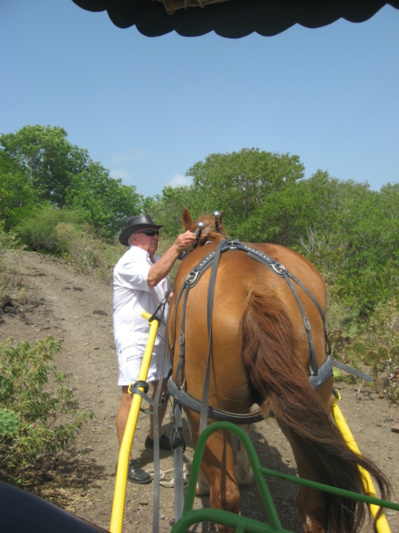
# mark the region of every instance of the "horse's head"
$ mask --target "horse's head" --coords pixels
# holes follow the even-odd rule
[[[204,245],[207,241],[218,242],[224,238],[228,237],[222,223],[222,218],[223,212],[215,211],[213,215],[207,214],[201,215],[197,220],[193,221],[190,213],[188,209],[184,207],[182,215],[182,222],[185,229],[196,233],[198,240],[198,246]]]

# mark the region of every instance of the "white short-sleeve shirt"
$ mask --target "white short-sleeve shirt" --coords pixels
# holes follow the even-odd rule
[[[143,311],[153,314],[159,303],[165,296],[170,286],[168,278],[163,279],[154,287],[149,287],[147,282],[148,272],[153,264],[150,259],[148,252],[136,246],[131,245],[115,266],[113,276],[114,295],[113,300],[113,317],[115,346],[118,356],[124,351],[142,356],[148,339],[149,327],[147,320],[140,315]],[[160,349],[164,347],[165,329],[165,324],[160,322],[153,352],[160,353]],[[154,255],[154,263],[159,260],[159,256]],[[167,313],[166,305],[164,319]]]

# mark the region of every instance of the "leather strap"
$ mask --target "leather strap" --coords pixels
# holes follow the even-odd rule
[[[355,369],[347,365],[336,360],[332,360],[332,366],[333,366],[342,370],[343,370],[348,373],[355,376],[368,382],[373,382],[373,377],[357,369]]]
[[[261,421],[263,418],[261,411],[257,410],[252,413],[244,414],[233,413],[218,409],[211,406],[207,406],[207,417],[214,420],[231,422],[238,425],[251,424]],[[167,387],[169,394],[185,407],[198,413],[201,413],[201,401],[192,396],[177,385],[171,376],[168,381]]]
[[[207,309],[208,342],[208,349],[207,364],[205,374],[201,407],[200,418],[200,424],[199,433],[201,434],[208,424],[208,415],[209,393],[210,370],[212,351],[212,330],[213,302],[216,279],[217,271],[219,264],[223,246],[227,241],[227,239],[223,239],[216,247],[215,254],[213,261],[208,288]]]

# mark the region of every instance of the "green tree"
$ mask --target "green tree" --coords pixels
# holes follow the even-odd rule
[[[182,224],[181,219],[183,208],[187,206],[190,210],[193,206],[192,199],[194,195],[193,191],[187,187],[175,187],[167,186],[162,191],[162,195],[158,195],[154,197],[146,199],[143,207],[143,211],[150,214],[157,223],[163,225],[162,233],[173,237],[182,232]]]
[[[311,179],[302,181],[299,185],[302,190],[298,196],[298,202],[308,198],[308,205],[313,204],[314,208],[309,210],[308,224],[299,240],[300,245],[297,249],[308,256],[322,272],[330,287],[330,295],[340,300],[341,304],[357,309],[358,314],[368,314],[378,302],[385,301],[395,294],[399,273],[398,261],[399,235],[399,187],[392,185],[385,186],[380,192],[371,191],[367,183],[360,184],[352,181],[339,181],[319,171]]]
[[[25,175],[18,165],[4,150],[0,150],[0,218],[4,223],[4,230],[7,231],[10,229],[27,215],[35,204],[35,194],[33,189],[27,180]]]
[[[66,200],[68,207],[78,210],[82,213],[83,221],[95,227],[99,233],[108,239],[112,239],[124,225],[129,218],[140,213],[142,209],[143,197],[136,191],[136,187],[123,185],[120,179],[111,178],[108,171],[97,163],[91,163],[85,171],[73,177],[67,191]]]
[[[251,228],[256,227],[261,221],[261,207],[274,201],[277,193],[285,190],[299,179],[303,178],[304,168],[298,157],[287,154],[277,154],[263,151],[253,148],[227,154],[212,154],[206,158],[205,162],[198,162],[185,173],[193,178],[193,183],[190,189],[196,195],[191,198],[197,205],[198,214],[205,211],[223,210],[226,218],[231,235],[242,237],[241,226],[252,218]],[[261,227],[266,228],[266,220]]]
[[[71,144],[67,140],[67,133],[63,128],[37,125],[26,125],[17,132],[0,135],[0,144],[5,152],[17,163],[26,177],[29,184],[34,190],[37,197],[40,201],[48,201],[59,207],[64,207],[66,190],[70,183],[72,176],[85,170],[90,160],[87,151]]]
[[[76,212],[72,218],[76,220],[76,213],[79,212],[80,221],[94,227],[100,234],[111,240],[130,217],[141,212],[143,197],[137,193],[135,186],[127,186],[109,176],[109,172],[98,163],[91,161],[87,151],[69,143],[64,128],[37,125],[33,126],[27,125],[17,132],[0,135],[1,154],[0,165],[0,193],[4,189],[0,206],[8,207],[4,210],[5,228],[9,229],[25,218],[26,207],[42,205],[46,209],[50,205],[59,210],[71,209]],[[58,214],[51,214],[47,211],[52,220],[56,220]],[[66,222],[64,214],[59,221]]]

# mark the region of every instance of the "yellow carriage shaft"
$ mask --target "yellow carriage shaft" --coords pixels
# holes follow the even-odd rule
[[[134,394],[131,407],[129,413],[125,430],[120,449],[118,463],[115,486],[113,505],[111,517],[110,530],[111,533],[121,533],[123,528],[123,520],[126,494],[126,490],[129,458],[141,405],[142,399],[139,394]],[[142,313],[143,317],[148,320],[152,317],[150,324],[150,330],[138,378],[138,382],[146,382],[159,322],[157,318],[148,313]],[[139,386],[138,389],[144,392],[144,387]]]
[[[333,406],[333,415],[339,429],[350,449],[360,456],[361,452],[339,407],[336,399],[334,399]],[[359,465],[359,469],[362,475],[363,480],[363,484],[365,488],[366,494],[377,498],[377,496],[370,474],[363,468]],[[391,533],[385,514],[381,513],[376,522],[376,529],[377,533]],[[375,520],[381,507],[370,503],[370,512]],[[338,400],[341,398],[338,394]]]

